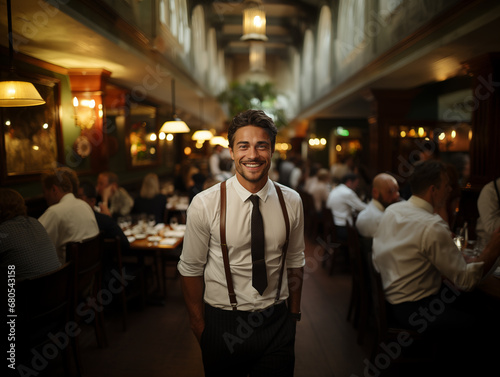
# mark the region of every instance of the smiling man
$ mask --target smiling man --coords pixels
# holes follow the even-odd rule
[[[268,176],[277,130],[271,119],[263,111],[249,110],[234,117],[228,131],[229,146],[236,174],[228,180],[202,192],[195,196],[188,210],[186,230],[183,249],[178,268],[181,274],[184,297],[188,310],[192,329],[200,344],[206,376],[293,376],[294,360],[295,324],[300,318],[300,305],[304,260],[303,213],[300,197],[295,191],[271,181]]]

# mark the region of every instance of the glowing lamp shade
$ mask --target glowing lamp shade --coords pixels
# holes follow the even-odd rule
[[[175,109],[175,80],[173,79],[171,80],[172,100],[172,107],[173,111],[172,120],[166,122],[161,126],[160,132],[169,133],[186,133],[190,132],[190,130],[186,123],[177,117]]]
[[[0,81],[0,107],[21,107],[42,105],[46,103],[42,98],[32,83],[24,81]]]
[[[210,140],[210,145],[220,145],[226,148],[228,148],[229,144],[228,140],[225,138],[221,136],[215,136],[211,139]]]
[[[15,74],[15,68],[13,62],[13,40],[12,25],[11,0],[7,0],[6,4],[7,6],[8,31],[9,49],[9,59],[10,73],[9,77],[11,80],[0,81],[0,107],[19,107],[43,105],[45,102],[40,95],[32,83],[20,80],[12,80],[12,78],[18,78]]]
[[[212,132],[211,132],[208,130],[197,130],[192,136],[192,140],[198,141],[202,141],[211,140],[213,136]]]
[[[190,130],[186,123],[178,118],[173,119],[175,120],[168,121],[163,124],[160,130],[160,132],[169,133],[188,133],[191,131]]]
[[[240,40],[256,40],[267,41],[268,39],[266,35],[266,16],[264,11],[261,7],[261,1],[251,0],[246,2],[249,3],[243,12],[243,35]]]

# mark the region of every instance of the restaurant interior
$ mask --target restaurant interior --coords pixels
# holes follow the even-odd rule
[[[457,228],[467,225],[472,240],[478,215],[477,200],[483,186],[500,176],[500,3],[495,0],[217,0],[0,0],[0,186],[18,191],[25,200],[29,217],[39,218],[47,208],[40,180],[43,172],[69,166],[81,179],[96,183],[100,172],[111,171],[119,177],[120,185],[136,198],[147,173],[155,173],[168,200],[165,223],[176,220],[183,225],[194,172],[210,176],[209,159],[218,144],[227,147],[227,128],[233,116],[249,108],[265,110],[279,128],[272,163],[300,158],[305,168],[317,163],[329,170],[352,155],[368,186],[376,174],[389,171],[403,189],[415,163],[424,158],[437,158],[460,169],[460,201],[455,214]],[[123,264],[135,261],[141,271],[138,297],[117,297],[104,311],[101,326],[107,341],[99,342],[98,327],[83,322],[79,342],[81,371],[83,376],[203,376],[201,353],[190,330],[175,264],[183,242],[172,233],[170,242],[159,241],[164,251],[150,250],[139,258],[124,254]],[[315,229],[306,229],[306,272],[302,308],[303,318],[297,327],[295,376],[362,376],[372,365],[372,343],[377,341],[376,324],[368,317],[360,327],[358,305],[355,317],[348,314],[354,282],[347,257],[334,262],[323,257],[328,254],[317,224]],[[67,371],[59,357],[39,370],[48,375],[76,375],[77,363],[70,355],[72,366]],[[30,92],[15,99],[6,84],[31,83]],[[159,243],[149,238],[135,248],[142,251]],[[495,300],[500,300],[498,283]]]

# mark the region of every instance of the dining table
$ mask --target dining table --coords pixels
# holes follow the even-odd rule
[[[153,258],[153,265],[156,273],[157,287],[159,294],[148,297],[148,301],[162,304],[166,301],[167,295],[167,274],[166,269],[168,264],[177,263],[179,259],[184,238],[185,224],[177,224],[175,227],[161,223],[153,226],[142,225],[136,224],[124,232],[128,237],[130,244],[130,251],[138,260],[141,265],[145,265],[145,258]]]

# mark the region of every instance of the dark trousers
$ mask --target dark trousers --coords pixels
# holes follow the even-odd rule
[[[435,350],[435,366],[433,370],[438,375],[481,375],[495,364],[497,358],[498,346],[493,346],[486,340],[490,335],[494,340],[499,337],[498,313],[487,299],[475,293],[469,293],[458,290],[449,283],[443,284],[439,293],[414,302],[406,302],[394,305],[388,305],[388,315],[397,325],[414,330],[422,335],[427,345]]]
[[[216,376],[221,377],[227,376],[236,377],[262,377],[266,376],[287,377],[293,376],[295,358],[294,350],[296,323],[288,314],[288,310],[284,302],[259,312],[232,311],[215,308],[209,305],[205,305],[205,328],[202,334],[200,344],[203,356],[203,361],[206,377]]]

